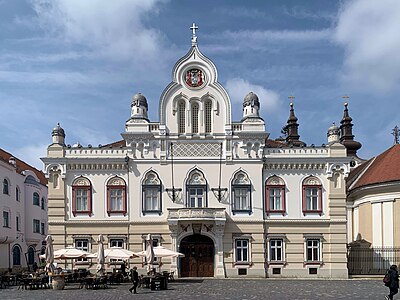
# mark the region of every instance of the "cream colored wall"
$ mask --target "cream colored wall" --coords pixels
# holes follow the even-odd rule
[[[372,243],[373,239],[372,232],[372,208],[371,203],[367,202],[368,203],[364,203],[359,206],[359,233],[361,234],[361,238],[371,243]],[[357,235],[356,233],[356,237],[357,239]]]
[[[398,199],[395,199],[394,204],[393,224],[394,228],[394,247],[400,247],[400,198],[396,198]]]

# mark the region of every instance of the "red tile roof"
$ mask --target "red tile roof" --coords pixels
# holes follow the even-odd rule
[[[388,182],[400,181],[400,144],[396,144],[387,150],[376,157],[364,163],[367,167],[361,168],[364,170],[357,170],[358,168],[352,171],[360,174],[358,178],[354,180],[355,184],[351,188],[352,190],[364,186]]]
[[[35,168],[21,160],[17,158],[11,154],[0,148],[0,160],[5,161],[3,162],[9,163],[9,161],[10,157],[14,157],[16,162],[17,172],[21,174],[24,170],[30,170],[35,173],[35,174],[38,178],[41,184],[46,185],[47,185],[47,180],[43,172]]]
[[[122,140],[108,144],[104,145],[103,145],[99,148],[119,148],[124,147],[126,146],[126,142],[125,140]]]

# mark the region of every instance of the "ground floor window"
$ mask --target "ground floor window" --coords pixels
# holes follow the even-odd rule
[[[321,243],[320,239],[307,239],[306,242],[306,261],[309,262],[320,262],[321,260]]]
[[[76,239],[75,242],[75,248],[85,251],[89,252],[89,240],[87,239]],[[87,259],[86,258],[83,258],[79,259],[76,260],[80,261],[87,261]]]
[[[279,262],[284,260],[283,249],[283,240],[281,239],[271,239],[269,243],[270,243],[270,248],[269,246],[270,251],[269,256],[269,260],[272,262]]]
[[[235,250],[236,254],[235,257],[235,261],[238,263],[245,263],[249,262],[249,240],[247,239],[236,239],[235,242]]]
[[[122,239],[110,239],[110,247],[117,247],[124,248],[124,240]]]
[[[35,249],[33,247],[29,247],[28,250],[28,265],[33,265],[33,264],[35,260]]]

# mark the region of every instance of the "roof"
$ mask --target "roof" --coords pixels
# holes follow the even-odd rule
[[[349,188],[352,190],[364,186],[377,184],[398,181],[400,181],[400,144],[396,144],[384,152],[372,159],[366,162],[362,165],[351,171],[350,175],[352,179],[354,178],[353,185]],[[355,173],[352,175],[353,171]]]
[[[17,173],[22,174],[22,172],[26,170],[30,170],[35,173],[41,184],[46,185],[47,185],[47,180],[43,172],[37,169],[23,161],[17,158],[11,154],[0,148],[0,160],[5,161],[3,162],[9,163],[9,161],[10,157],[14,157],[16,162],[17,172]]]
[[[98,147],[101,148],[121,148],[126,146],[126,142],[125,140],[121,140],[116,142],[115,142],[100,146]]]

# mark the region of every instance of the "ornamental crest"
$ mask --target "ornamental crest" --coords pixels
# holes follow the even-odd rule
[[[205,80],[205,77],[203,71],[199,69],[191,69],[187,71],[186,72],[185,77],[185,81],[188,86],[193,88],[200,87],[204,84]]]

